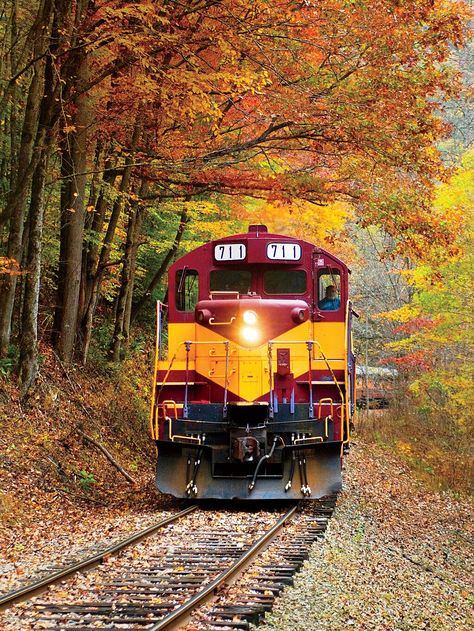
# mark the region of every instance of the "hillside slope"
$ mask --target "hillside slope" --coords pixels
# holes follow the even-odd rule
[[[66,369],[49,348],[43,349],[43,362],[34,392],[26,403],[20,403],[18,391],[10,381],[0,380],[0,415],[2,430],[0,437],[0,540],[6,549],[21,537],[25,528],[32,529],[35,523],[45,525],[53,521],[75,522],[93,510],[119,512],[133,508],[139,510],[157,505],[158,499],[153,482],[154,447],[148,435],[148,403],[150,387],[150,358],[143,355],[136,356],[119,368],[90,367]],[[131,484],[90,439],[105,448],[113,458],[135,481]]]

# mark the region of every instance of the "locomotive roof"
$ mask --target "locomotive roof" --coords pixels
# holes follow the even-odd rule
[[[305,240],[297,238],[292,236],[275,233],[270,233],[265,225],[250,225],[247,233],[232,234],[209,242],[180,257],[174,264],[173,267],[178,263],[187,257],[194,257],[197,253],[206,249],[211,245],[226,242],[232,242],[238,239],[259,239],[267,241],[273,240],[286,241],[294,243],[299,243],[305,250],[312,249],[316,249],[319,253],[328,257],[343,267],[350,273],[350,271],[345,263],[333,254],[323,248]]]

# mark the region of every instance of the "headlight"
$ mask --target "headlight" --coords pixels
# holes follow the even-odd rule
[[[248,343],[249,344],[254,344],[258,342],[260,336],[259,331],[254,328],[248,326],[241,329],[241,335],[244,341]]]
[[[243,318],[244,322],[248,325],[253,326],[257,323],[257,315],[254,311],[248,310],[243,313]]]

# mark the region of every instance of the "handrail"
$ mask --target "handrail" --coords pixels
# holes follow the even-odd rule
[[[318,347],[325,361],[329,371],[338,390],[341,398],[341,408],[342,412],[341,417],[341,431],[343,426],[344,422],[345,399],[344,394],[341,389],[333,371],[329,363],[329,362],[324,353],[321,346],[317,340],[314,340]]]
[[[333,417],[334,415],[334,403],[333,399],[329,397],[326,397],[319,400],[318,413],[318,417],[321,417],[322,405],[327,403],[329,402],[331,409],[330,416]]]
[[[223,412],[224,419],[226,417],[229,380],[229,355],[230,343],[228,340],[216,341],[202,341],[186,340],[179,343],[170,362],[166,373],[161,384],[157,395],[153,397],[152,406],[152,412],[155,406],[159,404],[159,397],[164,387],[171,372],[173,364],[176,359],[179,350],[183,345],[186,351],[185,380],[185,390],[183,412],[183,418],[188,418],[188,396],[189,374],[189,355],[192,345],[207,345],[224,344],[226,350],[225,357],[224,391]],[[153,392],[154,394],[156,387],[157,369],[155,365]],[[153,411],[150,418],[151,432],[153,436]]]
[[[150,426],[151,436],[152,440],[158,440],[159,436],[159,409],[155,407],[154,411],[153,418],[151,421]]]
[[[190,342],[186,340],[185,345],[186,354],[185,367],[185,386],[184,399],[183,414],[183,418],[188,419],[188,394],[189,372],[189,354],[191,346]]]
[[[319,400],[318,411],[318,418],[321,418],[322,408],[323,405],[330,405],[330,414],[324,417],[325,429],[325,439],[327,440],[329,436],[328,424],[330,420],[334,423],[334,400],[330,397],[326,397]]]
[[[162,388],[166,385],[166,382],[169,376],[173,364],[176,359],[180,347],[189,344],[191,349],[191,345],[207,345],[224,344],[228,344],[228,340],[216,341],[199,341],[185,340],[187,341],[180,342],[176,348],[175,352],[171,360],[164,378],[161,384],[160,393]],[[155,374],[155,381],[156,379],[156,372]]]
[[[156,328],[155,351],[155,361],[153,377],[152,392],[152,399],[150,413],[150,432],[153,439],[155,439],[155,402],[157,398],[156,390],[158,367],[158,363],[160,354],[161,336],[161,307],[162,303],[158,300],[156,303],[157,314],[156,319],[157,324]]]
[[[227,410],[228,388],[229,382],[228,378],[229,360],[229,350],[230,344],[227,340],[224,342],[225,348],[225,367],[224,388],[224,392],[223,415],[223,419],[227,418]]]
[[[156,396],[156,401],[158,404],[160,395],[165,385],[171,371],[174,361],[175,361],[180,347],[186,343],[182,342],[176,347],[176,348],[175,352],[169,364],[167,371],[163,380],[161,383],[160,388],[157,395]],[[155,383],[154,387],[156,387],[156,375],[155,378]]]
[[[173,400],[164,400],[161,405],[163,408],[163,413],[164,417],[169,417],[167,410],[167,409],[170,404],[173,408],[175,419],[179,418],[178,417],[177,409],[177,405],[175,401]]]
[[[313,344],[312,340],[307,342],[308,358],[308,377],[309,399],[309,417],[311,420],[314,416],[313,394],[312,373],[312,359],[311,355],[312,355]]]
[[[276,344],[305,344],[308,348],[309,351],[314,343],[318,348],[322,356],[322,361],[324,361],[339,392],[341,399],[341,432],[346,420],[344,415],[346,404],[346,399],[332,368],[329,363],[332,359],[327,358],[320,344],[316,339],[310,340],[291,340],[287,341],[281,340],[268,340],[268,347],[270,350],[272,346]],[[309,360],[310,366],[312,361],[319,361],[311,357],[311,352],[309,352]],[[312,384],[310,384],[310,404],[311,406],[312,392]],[[272,380],[272,366],[270,366],[270,383]],[[345,361],[343,359],[338,361]]]
[[[267,354],[269,365],[268,373],[269,375],[269,417],[271,420],[274,416],[274,412],[273,389],[273,368],[272,349],[272,345],[270,341],[268,344]]]
[[[224,344],[229,343],[228,340],[204,341],[206,340],[188,340],[189,345],[207,345]]]
[[[163,421],[170,420],[170,416],[168,414],[168,406],[172,406],[173,408],[175,420],[179,419],[177,409],[179,404],[178,404],[173,400],[166,400],[159,404],[155,408],[154,412],[154,417],[151,430],[152,438],[154,440],[159,440],[159,425],[160,415],[159,417],[160,408],[162,408],[163,416]]]
[[[225,322],[216,322],[216,319],[214,318],[209,318],[209,320],[208,321],[211,326],[222,326],[226,324],[232,324],[235,322],[236,316],[231,316],[230,320],[226,320]]]
[[[344,408],[345,406],[346,437],[342,444],[344,445],[350,443],[350,412],[349,408],[350,390],[348,366],[349,356],[350,351],[349,346],[349,317],[352,308],[352,304],[350,300],[348,300],[346,306],[344,343],[344,355],[345,353],[344,361],[345,367],[344,371],[345,385],[345,389],[347,396]],[[341,426],[342,424],[342,418],[341,420]]]
[[[208,322],[211,326],[230,325],[236,320],[236,316],[231,316],[230,321],[216,322],[214,317],[210,317],[208,321]]]
[[[187,441],[190,443],[197,444],[201,445],[202,443],[201,437],[197,437],[184,435],[174,434],[172,432],[172,424],[173,420],[169,417],[165,417],[169,424],[168,436],[172,443],[177,439],[183,441]]]

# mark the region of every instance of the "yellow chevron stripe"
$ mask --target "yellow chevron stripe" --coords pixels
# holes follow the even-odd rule
[[[226,358],[225,345],[226,339],[218,331],[209,329],[194,323],[175,323],[168,326],[169,345],[168,360],[159,362],[159,370],[167,370],[172,358],[176,355],[172,365],[173,370],[184,370],[186,354],[184,344],[186,340],[194,341],[189,356],[189,369],[194,370],[224,388]],[[296,380],[308,371],[308,351],[305,343],[298,344],[312,338],[318,341],[333,370],[344,368],[344,323],[306,322],[288,330],[273,340],[272,372],[276,371],[277,348],[290,348],[291,368]],[[228,377],[228,388],[230,392],[248,401],[257,399],[269,391],[268,347],[266,343],[252,349],[229,342]],[[314,344],[312,366],[313,370],[327,368],[318,347]]]

